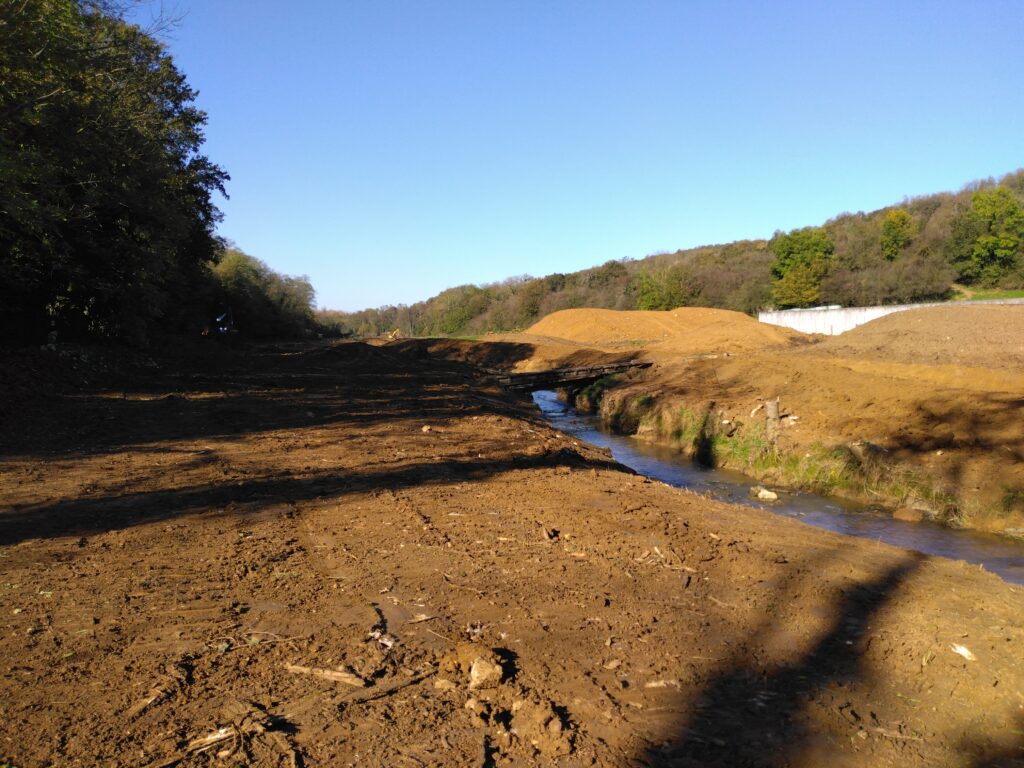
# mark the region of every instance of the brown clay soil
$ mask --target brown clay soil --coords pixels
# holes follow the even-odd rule
[[[525,344],[543,331],[547,338],[545,360],[557,359],[559,334],[566,345],[587,344],[610,352],[643,336],[650,340],[634,349],[633,355],[656,363],[646,374],[627,380],[607,395],[602,407],[606,416],[631,398],[654,396],[655,408],[668,419],[681,407],[698,414],[708,413],[728,425],[748,425],[765,417],[755,410],[767,400],[779,397],[784,418],[779,450],[797,456],[822,447],[867,446],[874,461],[900,480],[894,488],[928,488],[931,501],[897,496],[875,500],[920,506],[930,513],[956,508],[969,525],[995,530],[1024,525],[1024,306],[940,306],[893,314],[836,337],[806,336],[731,312],[708,309],[616,313],[605,310],[567,310],[545,318],[518,338]],[[767,479],[785,483],[785,477],[768,474]],[[517,336],[504,336],[503,344],[515,343]],[[646,438],[660,440],[663,436],[647,432]]]
[[[674,361],[728,350],[733,353],[758,351],[762,349],[800,343],[807,338],[804,334],[785,328],[762,324],[744,314],[725,310],[697,308],[682,308],[669,311],[619,311],[604,309],[580,309],[564,310],[550,314],[522,333],[487,335],[478,346],[511,345],[527,349],[528,353],[514,356],[516,371],[539,370],[551,365],[587,365],[590,361],[587,356],[598,350],[621,360],[639,357],[656,360]]]
[[[839,357],[868,358],[874,360],[914,364],[953,365],[975,368],[1002,369],[1018,372],[1024,371],[1024,307],[1017,305],[960,305],[948,307],[930,307],[889,315],[824,341],[817,350]]]
[[[821,531],[753,509],[731,506],[634,476],[600,451],[548,429],[530,403],[482,384],[474,368],[428,356],[424,346],[375,347],[354,343],[176,354],[149,361],[90,350],[7,354],[0,365],[3,417],[0,487],[0,763],[18,766],[830,766],[1012,766],[1024,760],[1024,594],[978,568]]]

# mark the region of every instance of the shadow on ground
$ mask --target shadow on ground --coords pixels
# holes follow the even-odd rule
[[[112,391],[78,391],[36,404],[34,429],[4,434],[5,444],[23,447],[8,453],[7,460],[66,461],[120,452],[192,454],[195,458],[176,467],[178,473],[212,459],[188,441],[211,439],[234,441],[253,434],[346,425],[363,435],[377,425],[395,424],[410,418],[418,423],[501,415],[522,418],[532,405],[526,396],[480,389],[478,370],[466,363],[422,358],[419,344],[406,344],[397,350],[353,342],[313,347],[266,348],[231,358],[225,370],[202,375],[152,377],[133,387]],[[271,469],[263,475],[175,487],[174,476],[167,477],[157,489],[138,490],[131,482],[78,497],[0,509],[0,546],[32,538],[84,536],[201,511],[215,512],[232,503],[251,513],[267,506],[352,493],[439,483],[451,483],[534,467],[599,465],[567,447],[520,455],[495,444],[497,454],[485,455],[465,449],[426,461],[392,457],[368,469],[308,468],[302,471]]]
[[[816,696],[829,686],[843,687],[868,681],[871,676],[862,663],[870,622],[926,557],[917,553],[909,553],[874,578],[850,588],[834,610],[832,623],[810,650],[792,662],[777,667],[757,663],[756,653],[783,626],[770,609],[764,622],[746,636],[730,643],[737,650],[685,706],[693,713],[679,725],[676,734],[641,757],[648,766],[750,766],[779,767],[817,764],[803,760],[822,746],[803,715]],[[854,720],[870,717],[867,712],[858,713],[850,706],[845,716]],[[775,593],[780,600],[789,590],[789,584],[782,584]]]
[[[407,464],[370,472],[342,473],[327,471],[299,476],[263,477],[245,481],[138,492],[133,492],[127,487],[116,493],[34,505],[0,514],[0,545],[10,545],[28,539],[91,535],[172,518],[184,513],[217,512],[227,505],[241,505],[234,511],[258,512],[268,506],[382,490],[397,490],[408,487],[435,484],[452,484],[530,468],[578,467],[622,469],[618,464],[610,460],[603,462],[587,459],[570,449],[561,449],[535,456],[515,456],[508,460],[493,460],[468,458]]]

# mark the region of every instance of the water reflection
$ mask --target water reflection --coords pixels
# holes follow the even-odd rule
[[[981,565],[1009,582],[1024,585],[1024,546],[997,536],[969,531],[957,531],[927,522],[915,523],[896,520],[883,511],[834,499],[801,492],[781,493],[779,503],[763,504],[749,498],[749,489],[758,482],[737,472],[702,467],[683,458],[678,452],[603,431],[596,419],[579,413],[570,408],[551,391],[538,391],[532,397],[549,423],[557,429],[589,443],[611,450],[616,460],[642,474],[674,486],[682,487],[720,499],[766,509],[774,513],[798,518],[811,525],[844,534],[871,539],[929,554]]]

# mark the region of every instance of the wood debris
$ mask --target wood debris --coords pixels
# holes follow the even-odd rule
[[[313,667],[308,667],[286,663],[285,666],[286,670],[294,674],[302,674],[309,675],[334,682],[338,682],[355,687],[362,688],[366,687],[366,681],[358,676],[347,671]]]

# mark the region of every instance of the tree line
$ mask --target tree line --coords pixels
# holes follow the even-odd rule
[[[279,276],[262,263],[226,245],[214,232],[221,217],[213,197],[224,192],[228,174],[201,152],[206,115],[195,106],[195,94],[159,39],[126,20],[114,0],[5,0],[0,3],[0,275],[0,342],[16,344],[108,338],[141,344],[163,334],[198,332],[228,310],[255,335],[301,334],[312,328],[313,290],[306,279]]]
[[[820,226],[775,233],[769,240],[744,241],[617,261],[574,273],[516,277],[490,285],[461,285],[420,303],[351,312],[313,312],[314,292],[307,278],[283,276],[217,237],[216,194],[224,194],[229,174],[202,153],[206,116],[195,104],[196,94],[157,37],[126,21],[113,0],[7,0],[0,3],[0,275],[0,342],[16,344],[110,338],[140,344],[169,333],[196,333],[224,317],[250,337],[305,336],[318,332],[367,336],[398,330],[405,335],[472,335],[525,328],[547,313],[567,308],[668,309],[683,306],[719,307],[750,313],[769,307],[899,303],[948,298],[954,282],[979,287],[1024,288],[1024,170],[971,184],[959,191],[915,198],[872,213],[842,214]]]
[[[424,302],[350,312],[318,312],[318,321],[339,333],[370,337],[398,329],[403,335],[479,335],[488,332],[522,330],[550,312],[573,307],[662,310],[686,306],[716,307],[754,314],[769,307],[790,308],[831,304],[849,306],[921,302],[951,298],[955,285],[1024,289],[1024,168],[999,179],[971,182],[958,192],[922,196],[870,213],[843,213],[820,226],[775,233],[771,239],[735,242],[617,261],[579,272],[536,278],[524,276],[489,285],[453,287]]]

